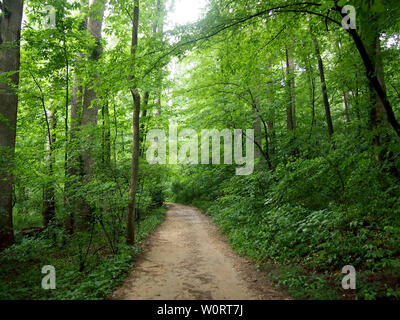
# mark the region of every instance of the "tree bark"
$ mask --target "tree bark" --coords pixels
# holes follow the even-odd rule
[[[370,84],[371,107],[370,112],[370,116],[371,128],[374,133],[373,137],[373,141],[374,147],[376,151],[376,159],[379,163],[383,163],[386,157],[386,150],[381,148],[382,144],[389,139],[389,138],[385,132],[381,132],[385,127],[387,122],[384,120],[388,118],[387,117],[386,111],[382,102],[379,98],[374,88]],[[371,40],[370,47],[370,51],[372,58],[374,64],[375,72],[382,87],[386,92],[386,88],[384,78],[383,63],[382,63],[380,43],[379,34],[376,34]]]
[[[74,232],[75,216],[80,206],[81,201],[75,197],[76,190],[80,187],[80,183],[82,172],[82,158],[79,149],[79,142],[78,135],[82,118],[83,100],[83,94],[84,90],[81,78],[78,71],[82,58],[82,54],[78,53],[78,58],[77,66],[74,73],[71,101],[70,129],[69,132],[69,140],[67,144],[67,151],[66,178],[64,192],[64,204],[68,215],[64,225],[71,235]],[[80,30],[87,30],[88,17],[84,16],[80,26]],[[87,6],[88,0],[82,1]]]
[[[97,97],[97,92],[95,88],[96,80],[98,77],[96,71],[93,75],[93,80],[86,86],[83,99],[83,106],[81,126],[90,132],[86,137],[86,143],[83,143],[87,146],[82,153],[82,167],[83,171],[82,180],[83,186],[89,183],[93,175],[94,169],[94,156],[92,148],[94,138],[94,134],[91,130],[97,127],[98,105],[96,101]],[[91,53],[89,59],[95,62],[100,61],[103,49],[101,43],[101,37],[104,13],[105,9],[105,0],[93,0],[91,6],[93,9],[93,13],[88,20],[88,30],[96,44]],[[87,230],[92,218],[93,207],[86,201],[83,201],[80,209],[81,219],[79,227],[82,230]]]
[[[315,49],[316,55],[318,62],[318,66],[320,77],[321,83],[321,87],[325,111],[326,122],[327,122],[329,136],[332,136],[334,132],[333,124],[331,114],[329,101],[327,92],[327,88],[326,83],[324,70],[323,63],[320,52],[318,42],[316,38],[314,38],[313,41],[315,45]]]
[[[10,77],[4,82],[0,82],[0,249],[6,248],[12,245],[14,241],[12,214],[13,182],[13,176],[12,172],[13,168],[15,147],[18,98],[17,90],[19,83],[20,55],[20,44],[21,26],[24,0],[3,0],[2,5],[3,14],[0,18],[0,75],[4,73],[12,73]]]
[[[369,114],[370,120],[370,128],[373,134],[373,145],[375,150],[376,160],[381,166],[387,159],[390,163],[393,161],[391,152],[388,151],[386,145],[391,139],[388,129],[390,123],[396,131],[394,122],[398,122],[394,117],[393,109],[389,111],[387,103],[389,103],[387,99],[384,73],[381,49],[380,38],[381,32],[379,28],[379,23],[382,17],[372,12],[369,16],[361,18],[364,30],[363,39],[359,39],[365,51],[366,58],[368,58],[370,66],[366,67],[369,74],[370,84],[369,82],[370,102]],[[395,166],[391,166],[390,171],[398,178],[399,174]],[[373,78],[378,84],[374,84]],[[372,71],[368,71],[370,67]],[[383,94],[383,100],[381,94]],[[379,87],[377,91],[377,86]]]
[[[132,155],[131,172],[129,196],[129,200],[127,214],[127,227],[126,231],[127,243],[130,245],[134,245],[135,241],[135,232],[134,219],[136,204],[136,194],[138,185],[139,167],[139,158],[140,134],[139,130],[140,114],[140,106],[141,100],[139,92],[135,83],[135,80],[133,74],[129,77],[134,86],[130,90],[132,95],[134,104],[133,117],[133,138]],[[140,13],[139,4],[139,0],[134,0],[134,12],[132,24],[132,41],[131,46],[132,70],[134,66],[133,63],[136,52],[138,41],[139,13]]]
[[[67,177],[65,184],[65,206],[68,212],[68,216],[66,222],[66,228],[71,235],[74,232],[75,216],[79,206],[79,200],[74,196],[75,190],[79,187],[79,183],[81,175],[82,158],[80,152],[78,152],[78,136],[81,120],[83,104],[83,87],[80,83],[76,72],[75,71],[71,102],[71,120],[69,133],[70,133],[68,144]]]

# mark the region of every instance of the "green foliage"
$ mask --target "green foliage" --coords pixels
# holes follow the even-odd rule
[[[196,175],[192,175],[186,188],[175,184],[173,188],[178,200],[186,200],[202,207],[214,220],[228,237],[233,247],[238,253],[250,257],[258,263],[273,262],[281,266],[293,265],[288,269],[283,268],[278,283],[287,286],[295,297],[319,299],[333,298],[342,294],[338,274],[344,265],[350,264],[356,267],[358,280],[357,297],[365,299],[383,297],[395,297],[398,290],[399,260],[396,256],[400,249],[398,236],[399,228],[399,213],[392,210],[394,204],[397,209],[399,186],[387,188],[391,180],[390,175],[374,174],[376,168],[372,162],[364,162],[366,167],[362,168],[351,165],[350,159],[341,159],[340,168],[347,171],[344,192],[341,188],[340,179],[335,171],[323,157],[309,160],[299,160],[277,168],[275,173],[258,172],[246,177],[231,176],[222,170],[219,172],[226,177],[218,180],[217,170],[203,171],[198,170]],[[392,279],[384,285],[371,281],[375,278]],[[360,170],[370,178],[366,181],[359,180]],[[197,184],[196,194],[190,193],[190,183]],[[368,202],[359,202],[362,193],[367,193]],[[359,198],[351,196],[355,191],[360,192]],[[337,156],[334,150],[326,159]],[[371,273],[367,277],[366,269]]]
[[[161,206],[164,202],[165,200],[165,196],[164,191],[162,186],[155,186],[151,189],[150,193],[151,197],[151,203],[152,205],[157,207]]]
[[[101,229],[95,231],[85,269],[80,272],[80,252],[87,249],[89,234],[76,234],[72,237],[65,235],[64,231],[55,229],[56,239],[45,234],[37,238],[22,238],[20,242],[0,254],[0,299],[31,299],[84,300],[103,299],[114,291],[132,267],[135,258],[139,251],[140,243],[163,221],[165,208],[160,208],[146,214],[140,225],[137,246],[133,247],[120,243],[117,254],[112,254],[106,243]],[[53,265],[56,270],[56,289],[46,291],[41,288],[42,275],[41,270],[44,265]]]
[[[300,266],[287,266],[281,265],[279,276],[272,276],[272,279],[276,282],[277,286],[282,286],[286,287],[294,298],[301,299],[326,300],[338,299],[337,291],[331,287],[327,281],[327,278],[320,274],[307,274]],[[336,285],[339,285],[337,281]]]
[[[304,4],[293,0],[210,0],[206,16],[197,23],[161,32],[166,13],[164,1],[148,0],[140,1],[139,38],[134,61],[131,50],[133,0],[108,0],[103,26],[102,54],[98,61],[90,58],[97,43],[86,29],[86,20],[95,12],[85,0],[28,0],[25,7],[25,20],[22,32],[17,136],[13,173],[13,218],[17,243],[0,254],[0,299],[100,299],[110,294],[131,265],[139,249],[126,247],[124,239],[132,159],[132,86],[136,85],[142,97],[140,124],[140,158],[136,224],[141,240],[162,220],[161,207],[166,199],[197,205],[207,211],[227,236],[235,250],[264,266],[272,262],[282,267],[276,283],[288,287],[294,297],[315,299],[358,298],[363,299],[399,299],[400,207],[400,142],[379,106],[381,102],[366,77],[365,65],[353,40],[340,25],[341,17],[334,4],[345,5],[347,1],[316,1]],[[145,161],[146,133],[153,128],[166,129],[171,119],[193,129],[243,129],[260,126],[259,139],[263,155],[257,156],[255,173],[244,177],[234,176],[234,165],[208,165],[193,167],[150,165]],[[395,117],[399,119],[400,103],[400,37],[400,7],[393,1],[355,1],[357,16],[357,32],[374,63],[376,72],[384,86]],[[80,101],[91,88],[97,95],[88,109],[99,108],[98,116],[91,120],[97,125],[81,126],[82,105],[71,118],[73,98]],[[341,268],[347,264],[356,266],[358,290],[350,294],[340,290]],[[40,287],[41,265],[56,265],[58,290],[45,292]],[[328,135],[326,105],[322,98],[319,67],[314,40],[319,44],[334,135]],[[79,224],[84,205],[92,208],[89,230],[67,233],[65,226],[71,217]],[[27,235],[43,224],[42,213],[48,200],[45,196],[50,188],[55,217],[44,231]],[[56,8],[56,28],[44,28],[42,21],[46,4]],[[296,127],[288,131],[287,111],[295,103]],[[0,151],[0,167],[8,169],[11,163],[10,150]],[[87,176],[82,159],[89,156],[93,162]],[[380,38],[380,52],[371,52]],[[293,60],[294,70],[289,71],[289,56]],[[11,74],[0,74],[3,80]]]
[[[341,16],[333,10],[335,4],[344,5],[345,1],[318,1],[307,6],[307,15],[295,1],[285,1],[286,10],[274,9],[283,5],[282,1],[211,1],[208,14],[198,27],[202,35],[216,32],[215,36],[179,64],[179,80],[174,83],[174,99],[181,121],[194,128],[255,128],[255,120],[260,122],[262,150],[270,157],[270,169],[261,156],[255,173],[247,177],[236,177],[229,166],[203,166],[196,168],[183,168],[171,182],[171,197],[177,201],[200,206],[210,215],[228,237],[236,251],[263,265],[272,262],[282,267],[277,282],[287,286],[295,298],[324,299],[342,298],[347,299],[397,299],[399,287],[399,196],[400,142],[385,119],[374,129],[374,110],[379,102],[365,75],[365,66],[353,41],[343,29],[312,13],[326,15],[340,24]],[[398,76],[399,72],[399,12],[397,7],[387,2],[354,1],[357,14],[357,29],[368,52],[376,44],[371,35],[381,36],[380,53],[386,83],[398,83],[385,88],[397,119],[399,114]],[[320,73],[313,38],[319,42],[331,115],[335,134],[328,136],[325,107],[321,93]],[[341,268],[348,264],[355,266],[357,273],[357,290],[350,292],[341,291]],[[296,127],[292,132],[287,127],[287,108],[290,102],[288,79],[293,79],[295,84]],[[289,52],[294,63],[294,74],[288,74]]]

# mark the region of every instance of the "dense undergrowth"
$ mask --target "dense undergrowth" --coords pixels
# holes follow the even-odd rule
[[[65,231],[55,228],[50,228],[37,237],[20,237],[19,241],[13,246],[0,254],[0,300],[27,299],[88,300],[103,299],[112,293],[126,275],[131,268],[135,258],[140,250],[140,244],[163,220],[166,211],[164,207],[159,207],[144,214],[138,226],[137,243],[134,247],[126,245],[124,239],[114,242],[115,246],[110,249],[110,244],[105,236],[104,231],[100,227],[96,227],[93,233],[76,233],[71,236],[66,236]],[[40,272],[44,265],[51,265],[55,267],[56,273],[56,290],[44,290],[41,285],[42,279],[45,275]]]
[[[400,185],[392,176],[376,167],[366,153],[356,157],[347,157],[338,151],[332,151],[325,157],[317,157],[313,159],[293,159],[285,164],[279,164],[274,173],[259,170],[248,176],[234,176],[232,169],[225,167],[213,167],[185,170],[187,177],[176,181],[172,188],[178,202],[191,203],[200,207],[215,221],[238,253],[251,258],[266,270],[271,270],[272,265],[278,266],[279,272],[272,276],[279,285],[284,285],[295,298],[318,299],[375,299],[384,298],[394,299],[400,296],[399,272],[400,268],[400,219]],[[340,272],[345,265],[352,265],[357,269],[356,290],[343,290],[340,283],[345,275]]]
[[[261,269],[281,271],[272,273],[278,284],[286,286],[295,298],[397,299],[400,295],[400,7],[396,1],[350,1],[356,21],[342,15],[346,0],[302,2],[291,0],[208,0],[201,20],[185,25],[173,25],[173,1],[155,0],[84,1],[80,0],[0,0],[0,38],[9,44],[0,46],[0,230],[0,254],[0,299],[97,299],[108,295],[128,268],[138,250],[125,245],[134,243],[134,215],[140,221],[139,238],[144,238],[162,219],[161,207],[167,185],[171,183],[170,198],[202,207],[213,218],[238,252],[256,261]],[[255,173],[245,177],[235,176],[234,167],[242,164],[240,152],[249,150],[248,142],[254,142],[258,162]],[[43,265],[55,265],[57,273],[57,290],[45,291],[40,288]],[[342,267],[353,265],[357,272],[357,290],[341,290]],[[203,132],[207,129],[220,130],[225,142],[218,147],[216,130],[211,142]],[[56,21],[50,29],[45,22],[50,7]],[[193,166],[211,161],[232,166]],[[348,18],[357,26],[349,29],[339,21]],[[240,145],[239,129],[246,131],[245,147]],[[175,160],[188,166],[180,172]],[[249,152],[246,163],[253,158]]]

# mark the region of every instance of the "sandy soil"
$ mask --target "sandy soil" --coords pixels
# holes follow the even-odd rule
[[[272,299],[290,299],[286,293],[275,290],[264,274],[257,271],[254,265],[234,253],[225,239],[209,217],[205,216],[201,211],[195,208],[179,204],[169,204],[169,209],[166,215],[166,219],[150,237],[144,252],[138,260],[134,269],[119,289],[112,295],[112,299],[145,300],[208,300],[215,299],[220,300],[231,299],[235,300]]]

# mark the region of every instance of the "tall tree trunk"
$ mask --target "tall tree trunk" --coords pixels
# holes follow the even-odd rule
[[[382,144],[388,141],[389,139],[386,132],[384,132],[387,125],[386,118],[387,120],[387,115],[383,104],[373,87],[370,84],[371,107],[370,112],[370,116],[371,128],[374,132],[373,141],[374,147],[376,151],[376,158],[378,162],[383,163],[386,157],[387,150],[381,148]],[[382,87],[386,92],[386,88],[384,78],[383,63],[382,63],[380,43],[379,34],[377,34],[371,39],[370,50],[372,60],[374,64],[375,72]]]
[[[93,75],[93,79],[85,89],[83,101],[82,121],[81,122],[82,127],[87,129],[89,133],[86,137],[86,143],[83,144],[87,146],[82,153],[83,171],[82,182],[85,186],[91,180],[94,170],[94,154],[92,148],[94,137],[92,130],[97,127],[98,103],[95,101],[97,97],[97,93],[95,88],[96,80],[98,77],[96,71]],[[90,60],[97,62],[101,57],[103,49],[101,43],[101,38],[103,19],[105,8],[105,0],[93,0],[90,7],[93,8],[93,12],[88,21],[88,31],[94,39],[96,43],[90,55]],[[91,205],[87,201],[83,201],[80,209],[81,219],[79,227],[82,230],[86,230],[91,222],[93,209]]]
[[[12,245],[14,241],[12,214],[13,182],[13,176],[12,172],[13,168],[15,147],[18,99],[18,95],[17,91],[19,83],[20,55],[20,44],[21,26],[24,0],[2,0],[2,16],[0,16],[0,75],[11,72],[11,76],[5,81],[0,83],[0,249],[8,247]]]
[[[129,196],[129,200],[127,214],[127,229],[126,231],[127,243],[132,246],[135,242],[135,236],[134,217],[136,205],[136,194],[138,185],[139,167],[139,158],[140,134],[139,130],[140,114],[140,104],[141,99],[140,94],[135,83],[136,81],[133,75],[129,77],[133,84],[131,91],[134,103],[133,118],[133,138],[132,155],[131,172]],[[132,63],[131,68],[134,68],[133,62],[135,57],[138,41],[139,13],[140,13],[139,4],[139,0],[134,0],[134,12],[132,24],[132,32],[131,55]]]
[[[68,212],[68,216],[66,222],[66,229],[72,234],[74,231],[75,215],[78,209],[80,201],[74,196],[75,191],[79,187],[80,181],[82,160],[80,152],[78,152],[78,136],[81,120],[83,104],[83,87],[79,82],[77,74],[75,71],[71,102],[71,116],[70,129],[69,131],[70,135],[68,143],[68,151],[67,176],[65,184],[65,206]]]
[[[314,38],[313,41],[315,45],[315,49],[316,55],[318,62],[318,66],[320,77],[321,83],[321,87],[325,111],[326,122],[327,122],[329,136],[332,136],[334,132],[333,124],[331,114],[329,101],[327,92],[327,88],[326,83],[324,70],[323,63],[320,52],[318,42],[316,38]]]
[[[376,90],[376,85],[371,81],[369,82],[370,100],[371,101],[369,111],[370,123],[371,129],[373,132],[373,143],[376,155],[376,159],[379,164],[383,164],[384,160],[391,160],[387,148],[383,147],[386,143],[390,141],[390,136],[388,132],[388,124],[391,123],[390,118],[390,113],[385,105],[385,99],[382,98],[378,90],[382,90],[384,96],[386,97],[386,88],[385,83],[382,57],[381,52],[380,35],[379,24],[381,17],[373,13],[370,14],[370,15],[361,19],[362,24],[365,31],[363,35],[362,44],[366,43],[365,52],[370,62],[370,67],[374,77],[378,83],[380,89]],[[398,175],[397,170],[393,168],[395,174]]]
[[[43,205],[42,213],[43,219],[43,226],[48,227],[49,223],[54,220],[55,216],[55,191],[54,184],[51,180],[53,178],[55,161],[54,148],[54,144],[56,140],[56,133],[55,131],[57,126],[56,121],[55,113],[51,110],[48,117],[49,119],[50,132],[48,136],[47,147],[47,152],[48,174],[50,181],[45,182]]]
[[[67,218],[64,225],[71,235],[74,231],[75,216],[80,206],[81,201],[75,197],[76,191],[80,186],[80,179],[82,172],[81,168],[82,164],[82,159],[78,145],[79,145],[78,136],[82,117],[83,101],[83,94],[84,90],[78,69],[82,59],[82,54],[78,53],[78,60],[77,67],[74,73],[71,101],[71,109],[70,122],[69,139],[67,143],[67,153],[66,174],[65,172],[66,177],[64,193],[64,203],[67,213]],[[80,30],[87,30],[88,18],[89,17],[85,16],[80,26]],[[84,0],[83,2],[86,6],[89,0]]]

